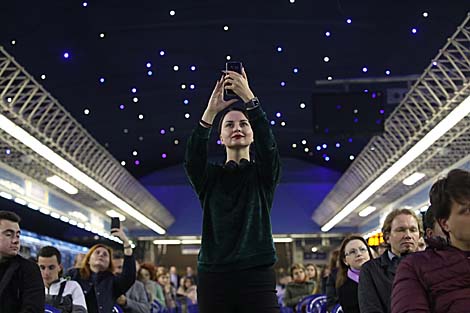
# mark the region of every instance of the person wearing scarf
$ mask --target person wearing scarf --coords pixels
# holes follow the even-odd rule
[[[352,235],[345,238],[342,243],[339,254],[340,261],[335,284],[336,290],[337,301],[328,301],[329,304],[328,311],[331,311],[333,307],[337,304],[341,305],[344,313],[360,313],[358,298],[358,286],[361,266],[374,257],[373,256],[371,250],[364,238],[357,235]],[[334,296],[333,292],[327,292],[327,298],[332,298]]]

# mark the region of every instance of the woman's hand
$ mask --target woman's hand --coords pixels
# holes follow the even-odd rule
[[[233,71],[225,71],[226,75],[223,78],[223,84],[225,89],[231,90],[241,98],[244,104],[255,97],[249,86],[247,76],[243,67],[241,74]]]
[[[236,99],[232,99],[227,101],[225,101],[223,96],[224,92],[223,87],[224,76],[222,76],[220,80],[218,80],[209,100],[208,104],[207,109],[208,110],[215,113],[216,114],[222,111],[237,101]]]
[[[203,115],[202,120],[207,123],[212,124],[214,119],[217,114],[225,109],[237,101],[236,99],[233,99],[226,101],[223,98],[224,91],[223,86],[223,81],[224,77],[222,76],[217,82],[214,88],[210,98],[206,109]]]
[[[132,250],[131,245],[128,238],[122,229],[123,228],[114,228],[112,229],[111,230],[111,234],[116,237],[122,240],[124,249],[124,254],[126,255],[130,255],[132,254]]]

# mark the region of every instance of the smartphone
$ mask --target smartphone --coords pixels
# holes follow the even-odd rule
[[[242,63],[240,62],[231,61],[226,63],[226,68],[225,66],[226,71],[233,71],[241,74],[242,72]],[[233,91],[224,89],[224,100],[227,101],[231,99],[239,99],[239,98]]]
[[[120,219],[117,217],[112,217],[111,220],[111,229],[115,229],[113,228],[119,229],[120,227]]]

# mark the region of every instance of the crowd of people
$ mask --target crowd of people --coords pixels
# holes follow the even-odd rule
[[[326,309],[330,312],[339,305],[345,313],[363,313],[382,312],[386,313],[425,312],[466,312],[470,306],[470,173],[463,170],[454,170],[435,183],[430,192],[431,205],[424,217],[424,229],[421,219],[410,209],[395,209],[387,215],[382,226],[382,231],[387,248],[380,254],[369,246],[363,237],[356,235],[347,236],[338,249],[332,252],[329,264],[321,269],[316,264],[294,264],[289,271],[279,271],[276,293],[281,307],[289,307],[293,310],[302,299],[313,294],[327,294]],[[103,244],[96,244],[84,255],[77,255],[77,261],[72,269],[65,270],[62,265],[61,252],[54,246],[43,246],[37,254],[36,264],[19,255],[20,217],[11,211],[0,211],[0,312],[43,312],[46,304],[66,312],[110,312],[116,304],[125,312],[149,313],[153,302],[158,302],[162,308],[185,310],[185,305],[197,305],[197,277],[189,266],[185,274],[180,276],[175,266],[167,268],[150,263],[136,261],[126,235],[121,229],[114,229],[112,233],[123,241],[122,250],[114,251]],[[419,247],[419,242],[424,236],[427,247],[423,252]]]
[[[470,172],[458,169],[449,172],[447,176],[438,180],[430,190],[430,205],[422,220],[410,209],[395,209],[388,214],[383,222],[382,231],[385,243],[372,250],[362,236],[350,235],[345,238],[339,248],[331,253],[329,264],[322,269],[319,275],[307,275],[307,273],[319,273],[318,269],[304,270],[312,265],[294,264],[289,277],[280,272],[277,289],[280,304],[294,310],[302,299],[318,292],[327,296],[326,307],[328,313],[340,306],[345,313],[359,313],[454,312],[469,312],[470,304]],[[425,247],[420,246],[423,241]]]
[[[198,277],[189,268],[185,276],[179,277],[175,266],[168,268],[145,262],[137,262],[126,234],[119,227],[110,231],[123,242],[122,250],[114,251],[104,244],[96,244],[70,269],[63,271],[60,250],[50,246],[43,247],[38,253],[37,264],[20,256],[20,217],[11,211],[0,211],[0,312],[43,312],[46,305],[68,312],[110,313],[116,305],[126,312],[147,313],[155,305],[170,312],[185,311],[196,304],[203,313],[236,313],[241,312],[278,313],[281,306],[294,311],[307,296],[326,293],[325,309],[331,312],[340,306],[345,313],[469,312],[470,304],[470,172],[454,169],[434,184],[430,191],[430,206],[425,217],[425,228],[413,211],[405,208],[391,211],[381,225],[385,243],[373,251],[361,235],[348,235],[337,250],[332,252],[329,264],[320,270],[315,264],[293,264],[289,272],[279,273],[277,286],[274,268],[277,258],[272,235],[270,215],[275,189],[280,180],[281,166],[279,152],[265,112],[249,86],[245,70],[241,67],[239,71],[226,71],[217,82],[203,114],[188,140],[184,163],[188,178],[200,201],[203,210],[202,243],[198,259]],[[227,156],[222,165],[208,162],[208,143],[213,123],[220,112],[218,135]],[[243,100],[244,107],[230,107],[239,100]],[[226,98],[227,91],[231,92],[232,98]]]

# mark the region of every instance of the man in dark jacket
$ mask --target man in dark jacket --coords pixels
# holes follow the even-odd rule
[[[434,237],[429,240],[429,247],[424,252],[414,254],[401,262],[393,285],[392,306],[392,313],[421,312],[433,312],[437,313],[458,312],[469,312],[470,304],[470,172],[461,170],[452,170],[446,177],[436,182],[431,189],[430,196],[433,212],[446,237],[448,242],[440,237]]]
[[[391,301],[392,285],[398,263],[401,257],[410,253],[415,252],[418,246],[418,241],[422,234],[422,230],[418,218],[413,211],[406,209],[400,209],[394,210],[388,214],[384,222],[382,229],[384,239],[389,246],[389,249],[383,253],[380,257],[369,261],[362,266],[361,270],[358,290],[359,304],[361,313],[391,313]]]
[[[44,308],[45,296],[43,283],[39,268],[35,263],[24,258],[18,255],[20,247],[20,229],[19,224],[20,220],[19,216],[12,212],[8,211],[0,211],[0,312],[11,313],[37,313],[44,312]]]

